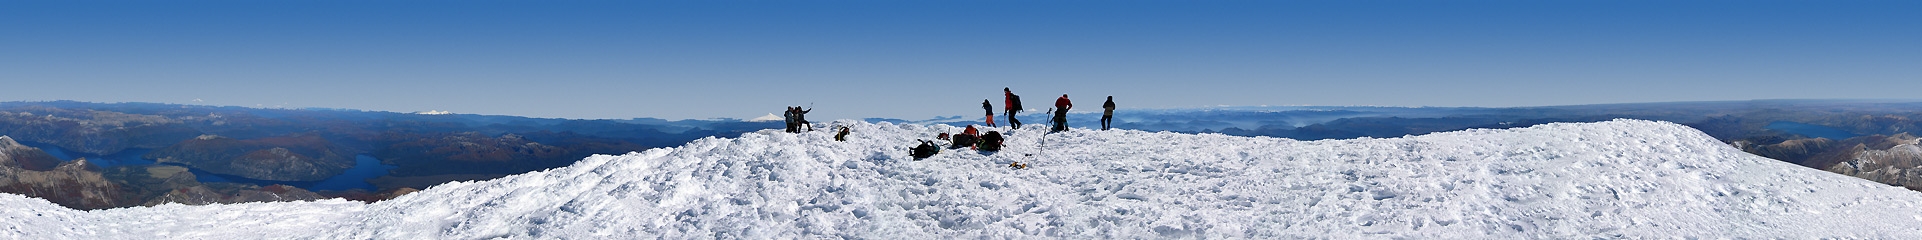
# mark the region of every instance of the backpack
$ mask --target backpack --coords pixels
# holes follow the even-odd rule
[[[911,149],[911,156],[913,156],[915,160],[919,160],[927,158],[932,156],[939,152],[939,147],[938,147],[930,141],[922,140],[917,140],[922,142],[921,144]]]
[[[1003,138],[998,131],[991,131],[983,136],[977,148],[978,150],[987,151],[999,151],[1003,142]]]
[[[964,147],[971,147],[975,145],[978,141],[977,137],[973,135],[961,134],[956,135],[952,135],[953,142],[949,148],[952,149],[956,149]]]

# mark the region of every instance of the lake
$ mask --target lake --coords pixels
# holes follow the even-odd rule
[[[274,184],[289,185],[312,191],[340,191],[358,189],[369,191],[379,191],[376,187],[364,180],[384,176],[397,166],[381,164],[380,160],[369,155],[355,155],[355,166],[338,175],[318,181],[277,181],[250,179],[233,175],[217,174],[190,167],[190,172],[195,174],[199,182],[223,182],[246,183],[264,186]],[[103,156],[76,152],[69,152],[58,146],[21,141],[21,144],[37,148],[65,161],[83,157],[92,163],[105,168],[123,166],[154,165],[155,161],[141,158],[152,149],[129,149],[113,154]],[[167,165],[186,166],[170,163]]]

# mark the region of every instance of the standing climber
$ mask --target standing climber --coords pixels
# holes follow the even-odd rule
[[[795,123],[795,117],[796,107],[788,106],[784,112],[783,117],[785,121],[785,127],[784,131],[789,133],[793,133],[797,132],[797,126]]]
[[[1021,122],[1015,117],[1022,110],[1021,102],[1019,96],[1012,93],[1010,89],[1004,87],[1005,102],[1004,103],[1008,120],[1012,127],[1016,129],[1020,129]]]
[[[1059,132],[1068,130],[1066,114],[1073,106],[1068,97],[1067,94],[1063,94],[1055,103],[1055,107],[1056,109],[1053,120],[1054,124],[1053,128],[1050,132]]]
[[[1112,99],[1112,96],[1108,96],[1106,102],[1101,106],[1104,110],[1102,118],[1100,120],[1102,126],[1101,127],[1102,130],[1109,130],[1112,120],[1112,116],[1116,107],[1116,106]]]
[[[986,126],[991,127],[997,127],[994,120],[994,115],[992,111],[991,101],[987,99],[984,99],[982,106],[986,114]]]
[[[795,126],[796,125],[794,132],[801,132],[800,127],[805,126],[807,131],[812,131],[815,129],[812,128],[811,123],[806,120],[804,116],[806,113],[811,112],[811,108],[803,111],[801,107],[797,106],[793,110],[794,112],[793,117]]]

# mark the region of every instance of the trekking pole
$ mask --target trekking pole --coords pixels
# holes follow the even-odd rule
[[[1039,143],[1038,145],[1036,154],[1045,154],[1045,142],[1047,134],[1049,133],[1045,132],[1040,137]],[[1031,159],[1031,163],[1036,160],[1038,160],[1038,156],[1037,158]],[[1050,125],[1052,125],[1053,121],[1050,117]],[[1050,107],[1049,111],[1051,112],[1054,110]]]
[[[1054,108],[1049,108],[1048,112],[1049,116],[1048,115],[1049,123],[1049,129],[1048,133],[1053,133],[1057,130],[1053,128],[1058,124],[1055,120],[1054,115],[1058,114]]]

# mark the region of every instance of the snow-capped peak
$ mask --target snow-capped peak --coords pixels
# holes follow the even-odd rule
[[[785,119],[781,116],[770,113],[766,114],[766,115],[746,120],[750,122],[762,122],[781,121]]]

